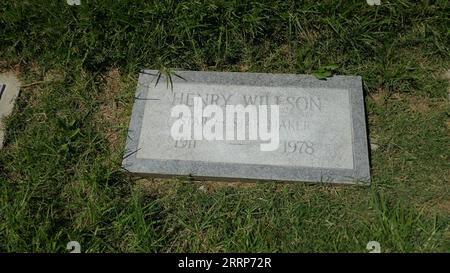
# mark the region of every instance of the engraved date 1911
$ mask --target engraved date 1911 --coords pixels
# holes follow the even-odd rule
[[[315,150],[314,144],[312,142],[308,141],[301,141],[296,140],[292,141],[281,141],[282,148],[281,152],[288,154],[292,154],[296,153],[301,154],[306,154],[310,155],[314,154]]]

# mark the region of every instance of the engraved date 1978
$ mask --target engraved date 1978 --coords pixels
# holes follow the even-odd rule
[[[296,140],[292,141],[281,141],[282,150],[280,150],[284,153],[289,154],[299,153],[297,154],[306,154],[310,155],[314,154],[315,150],[314,144],[312,142],[308,141],[301,141]]]

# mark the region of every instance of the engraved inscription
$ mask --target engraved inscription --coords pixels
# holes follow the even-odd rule
[[[151,158],[169,160],[180,160],[285,166],[298,166],[318,168],[330,168],[353,169],[353,158],[351,110],[349,91],[344,89],[306,88],[291,86],[278,87],[210,84],[196,83],[178,83],[173,85],[173,91],[167,90],[166,85],[149,86],[147,98],[158,98],[159,100],[147,100],[142,122],[141,134],[139,140],[137,158]],[[175,105],[183,104],[193,110],[195,97],[200,97],[204,105],[217,105],[225,111],[227,105],[279,105],[280,109],[279,131],[280,141],[277,151],[269,152],[260,151],[259,147],[261,142],[252,140],[227,141],[223,140],[185,140],[175,141],[170,134],[170,129],[175,119],[170,116],[171,108]],[[211,118],[203,118],[202,123],[205,124]],[[247,115],[246,126],[250,126]]]
[[[175,148],[184,149],[194,149],[196,148],[197,142],[196,140],[175,140],[174,142],[174,146]]]
[[[314,146],[313,142],[309,141],[282,141],[283,149],[283,153],[288,154],[305,154],[312,155],[314,152]]]
[[[206,93],[206,94],[190,92],[173,92],[171,96],[171,105],[183,104],[192,107],[194,106],[193,98],[198,97],[202,98],[203,105],[215,105],[224,106],[232,104],[241,104],[245,106],[252,105],[285,105],[289,111],[293,110],[304,111],[322,111],[322,106],[321,99],[317,96],[310,95],[308,96],[275,96],[265,95],[261,96],[257,95],[233,94],[228,94]],[[238,101],[235,100],[236,97]]]

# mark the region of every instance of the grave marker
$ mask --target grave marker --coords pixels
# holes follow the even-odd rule
[[[318,80],[312,76],[284,74],[232,73],[180,71],[171,76],[172,88],[168,79],[164,75],[158,76],[158,72],[147,70],[140,75],[128,136],[123,167],[133,173],[142,175],[165,176],[179,175],[210,179],[297,181],[319,182],[370,183],[370,174],[364,103],[361,79],[359,76],[335,76],[326,80]],[[183,105],[193,119],[184,123],[189,129],[202,128],[204,134],[209,120],[218,114],[204,116],[208,105],[216,106],[215,111],[223,110],[223,124],[214,128],[221,127],[225,133],[227,126],[227,114],[230,106],[248,110],[239,122],[239,113],[233,121],[235,132],[239,136],[239,128],[245,129],[245,139],[231,139],[224,133],[223,140],[207,140],[203,138],[195,138],[195,131],[190,139],[174,139],[172,130],[175,123],[182,116],[172,115],[173,108],[178,105]],[[269,140],[277,143],[276,149],[271,151],[262,151],[261,144],[269,141],[258,139],[250,139],[250,130],[259,128],[261,134],[261,112],[269,116],[275,108],[271,106],[279,106],[279,120],[269,118],[267,130],[273,124],[278,125],[279,140]],[[252,111],[246,106],[255,106],[256,110]],[[264,106],[272,110],[264,110]],[[201,112],[198,105],[203,107]]]

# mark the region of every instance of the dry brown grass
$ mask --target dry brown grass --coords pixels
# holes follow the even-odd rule
[[[110,69],[104,76],[104,84],[97,98],[99,105],[99,109],[94,118],[94,120],[97,126],[98,130],[105,132],[109,147],[113,151],[118,151],[122,149],[124,145],[124,140],[121,133],[122,128],[128,123],[128,119],[126,115],[126,105],[120,101],[121,95],[125,88],[125,84],[118,68]]]

